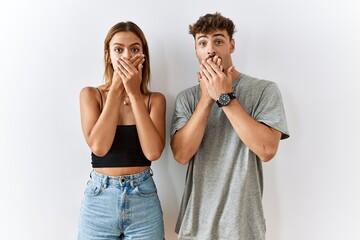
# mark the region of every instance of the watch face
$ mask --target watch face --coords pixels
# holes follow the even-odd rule
[[[231,99],[230,100],[230,96],[227,94],[221,94],[218,100],[220,104],[224,106],[229,104]]]

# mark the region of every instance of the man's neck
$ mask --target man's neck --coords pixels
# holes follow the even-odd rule
[[[234,70],[231,77],[232,78],[232,82],[236,81],[239,77],[240,77],[241,73],[235,69]]]

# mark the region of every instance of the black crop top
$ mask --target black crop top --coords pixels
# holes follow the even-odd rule
[[[122,167],[145,166],[150,166],[151,162],[145,156],[142,150],[137,132],[136,125],[118,125],[115,134],[113,142],[111,148],[105,156],[101,157],[98,156],[93,153],[91,154],[92,158],[92,168],[117,167]],[[103,97],[101,91],[98,89],[100,93],[102,102],[100,108],[102,111],[103,101]]]
[[[144,166],[150,166],[152,162],[148,160],[143,153],[138,136],[136,128],[136,125],[118,125],[116,131],[113,143],[110,149],[106,155],[102,157],[97,156],[92,152],[92,164],[93,168],[112,167],[121,167]]]

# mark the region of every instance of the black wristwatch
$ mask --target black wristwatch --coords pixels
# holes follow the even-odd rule
[[[222,107],[228,105],[231,101],[233,99],[237,97],[235,95],[232,91],[231,93],[227,93],[221,94],[219,98],[216,102],[219,107]]]

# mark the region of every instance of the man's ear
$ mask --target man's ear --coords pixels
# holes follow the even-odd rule
[[[230,51],[232,54],[235,50],[235,39],[231,39],[233,40],[230,40]]]

